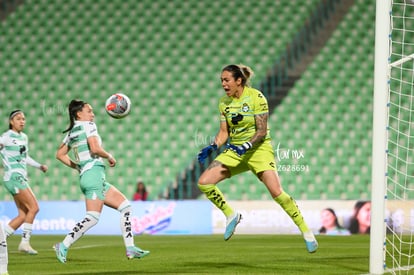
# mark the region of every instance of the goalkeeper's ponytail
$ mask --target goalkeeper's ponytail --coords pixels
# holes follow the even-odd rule
[[[87,104],[87,103],[81,100],[78,100],[74,99],[69,103],[68,108],[68,110],[70,123],[69,127],[65,130],[62,132],[65,133],[69,131],[74,127],[75,121],[77,118],[77,112],[81,111],[85,104]]]
[[[228,65],[225,67],[224,67],[222,71],[228,71],[232,73],[234,78],[236,80],[240,78],[242,79],[242,86],[250,86],[250,80],[254,74],[253,70],[249,67],[245,65],[241,64],[237,65],[232,64],[234,65]]]

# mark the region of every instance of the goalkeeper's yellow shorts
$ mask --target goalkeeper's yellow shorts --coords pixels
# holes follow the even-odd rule
[[[240,156],[235,152],[229,149],[225,149],[220,155],[214,159],[226,166],[229,169],[231,177],[232,176],[251,170],[256,175],[261,172],[269,170],[273,170],[276,171],[276,164],[274,152],[273,148],[270,141],[265,141],[265,142],[248,150],[244,155]]]

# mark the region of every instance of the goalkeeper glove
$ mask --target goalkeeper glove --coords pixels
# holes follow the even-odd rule
[[[247,150],[248,150],[252,148],[252,143],[250,142],[246,142],[241,145],[239,145],[227,144],[227,146],[226,147],[231,150],[238,154],[240,156],[241,156],[247,152]]]
[[[217,150],[218,146],[214,143],[207,146],[200,151],[198,155],[198,160],[201,164],[205,164],[204,163],[206,159],[213,151]]]

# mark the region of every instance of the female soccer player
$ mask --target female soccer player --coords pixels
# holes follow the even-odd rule
[[[301,213],[292,197],[283,191],[278,174],[276,170],[274,151],[271,144],[271,139],[267,122],[268,118],[268,102],[261,92],[249,86],[249,81],[254,72],[249,67],[242,65],[228,65],[221,71],[221,83],[226,95],[219,100],[220,120],[219,133],[215,136],[214,143],[202,149],[198,155],[198,159],[202,164],[210,154],[226,143],[229,137],[231,142],[226,145],[226,149],[217,157],[201,175],[198,182],[198,186],[211,202],[223,212],[227,219],[224,240],[230,239],[242,217],[240,213],[234,210],[226,201],[222,193],[217,186],[220,181],[235,175],[250,170],[264,183],[273,198],[293,220],[303,234],[308,252],[312,253],[317,250],[318,244],[312,232],[308,227]]]
[[[122,193],[112,185],[107,182],[105,178],[105,167],[102,158],[106,158],[111,168],[116,165],[116,159],[102,147],[102,142],[95,123],[93,110],[90,104],[79,100],[72,100],[68,107],[70,126],[62,133],[66,133],[62,143],[59,147],[56,154],[57,159],[67,166],[80,172],[80,187],[86,199],[86,214],[83,220],[79,221],[72,230],[65,238],[63,242],[55,244],[55,249],[57,258],[60,262],[65,263],[67,254],[69,247],[81,237],[91,228],[98,223],[102,211],[103,205],[110,207],[119,211],[121,215],[120,223],[126,251],[126,255],[128,259],[141,258],[149,254],[149,251],[142,250],[134,245],[134,238],[131,227],[131,207],[130,203]],[[71,159],[68,154],[72,148],[74,160]]]
[[[31,158],[28,153],[28,137],[23,131],[26,122],[24,113],[20,110],[13,110],[9,116],[9,130],[4,133],[0,136],[0,154],[2,159],[4,170],[4,184],[9,193],[12,195],[18,210],[18,215],[9,222],[4,229],[7,237],[11,235],[23,224],[22,239],[17,250],[28,254],[35,255],[39,253],[30,246],[30,241],[34,219],[39,210],[38,202],[28,183],[27,174],[27,165],[35,167],[46,173],[48,169],[47,165],[40,164]]]

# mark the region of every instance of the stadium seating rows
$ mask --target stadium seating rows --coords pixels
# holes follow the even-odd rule
[[[375,5],[366,1],[355,1],[355,3],[326,45],[284,100],[274,111],[270,119],[278,164],[283,187],[297,199],[370,199],[371,172],[372,109],[374,30]],[[237,199],[243,195],[243,199],[270,199],[265,187],[251,174],[230,179],[231,191],[225,193],[232,199]],[[254,192],[245,192],[244,183],[257,185]],[[303,157],[293,154],[294,151],[302,151]],[[278,144],[280,149],[280,159],[277,155]],[[287,151],[291,153],[283,158]]]
[[[155,199],[183,168],[190,164],[199,150],[217,131],[217,101],[221,93],[218,73],[222,66],[229,63],[244,63],[252,66],[256,74],[253,83],[258,83],[266,75],[266,71],[304,23],[320,0],[306,1],[298,5],[291,1],[259,1],[252,6],[246,1],[212,1],[207,9],[205,1],[114,1],[110,4],[91,0],[47,1],[28,1],[1,24],[5,42],[0,45],[0,82],[4,91],[0,95],[3,105],[0,116],[7,117],[8,111],[17,107],[24,109],[27,115],[26,131],[31,139],[31,153],[34,158],[47,163],[52,169],[45,175],[39,171],[30,170],[32,185],[39,198],[47,200],[74,200],[82,198],[78,189],[76,174],[55,161],[54,152],[63,137],[61,133],[68,123],[66,107],[71,98],[82,98],[90,102],[95,109],[97,123],[106,148],[118,158],[119,167],[108,170],[107,178],[127,194],[132,194],[138,178],[142,178],[147,185],[151,198]],[[371,114],[373,19],[373,3],[357,1],[328,44],[282,104],[271,114],[270,121],[275,145],[304,154],[303,159],[287,159],[279,161],[280,165],[302,164],[307,171],[280,171],[286,189],[298,198],[307,199],[366,198],[369,187],[370,127]],[[266,199],[269,195],[252,174],[238,176],[221,185],[228,199]],[[130,96],[134,106],[130,116],[122,120],[114,120],[106,116],[102,107],[107,96],[116,91],[122,91]],[[11,199],[9,195],[1,192],[0,199]]]

